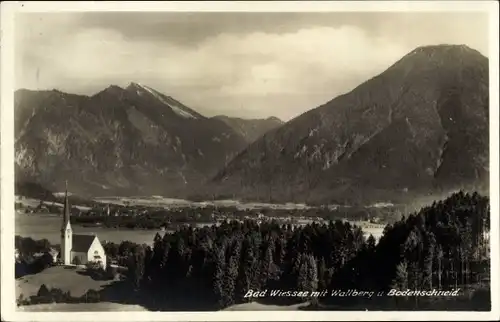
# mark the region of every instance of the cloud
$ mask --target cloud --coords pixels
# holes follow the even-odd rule
[[[17,87],[36,88],[56,88],[68,92],[91,94],[111,84],[125,86],[132,81],[144,83],[180,100],[204,114],[220,113],[246,117],[265,117],[274,115],[286,120],[327,101],[379,73],[420,44],[404,39],[397,39],[388,33],[373,34],[368,30],[358,26],[345,24],[337,26],[303,26],[294,30],[289,27],[286,32],[258,31],[247,31],[243,33],[220,32],[211,34],[188,46],[166,38],[136,37],[130,38],[120,30],[108,27],[83,25],[77,20],[62,16],[27,20],[19,24],[16,70],[18,77],[16,81]],[[435,43],[447,39],[458,40],[460,36],[440,37],[429,36]],[[415,33],[414,29],[408,28],[408,34]],[[468,38],[475,34],[469,30]]]

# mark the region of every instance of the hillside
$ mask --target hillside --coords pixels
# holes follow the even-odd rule
[[[233,117],[223,116],[225,115],[220,115],[213,118],[223,121],[235,131],[244,137],[248,143],[252,143],[262,136],[267,132],[284,124],[284,122],[279,119],[275,117],[271,117],[264,119],[245,119]]]
[[[439,45],[419,47],[406,55],[382,73],[360,85],[351,91],[299,116],[280,127],[266,133],[263,137],[251,144],[218,173],[205,188],[216,192],[217,196],[277,201],[354,203],[359,202],[408,200],[417,196],[436,193],[458,188],[487,187],[489,159],[489,110],[488,59],[478,52],[463,45]]]
[[[126,88],[111,86],[92,96],[73,95],[55,90],[49,91],[18,90],[15,94],[15,140],[16,180],[36,182],[53,191],[63,191],[64,181],[69,181],[72,192],[83,195],[163,194],[172,196],[212,176],[229,160],[246,146],[245,139],[222,121],[205,117],[172,98],[144,85],[132,83]]]
[[[47,201],[55,201],[56,199],[52,192],[46,189],[40,185],[36,183],[30,182],[15,182],[15,195],[36,199]]]

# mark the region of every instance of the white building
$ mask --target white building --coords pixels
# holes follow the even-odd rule
[[[85,264],[91,262],[100,262],[105,270],[106,267],[106,257],[104,249],[96,235],[73,234],[70,222],[70,209],[67,190],[66,188],[63,215],[63,222],[61,230],[61,246],[60,259],[64,265]]]

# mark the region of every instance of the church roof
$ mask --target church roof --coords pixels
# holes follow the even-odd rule
[[[87,252],[96,237],[95,235],[81,235],[73,234],[72,239],[72,251],[77,252]]]

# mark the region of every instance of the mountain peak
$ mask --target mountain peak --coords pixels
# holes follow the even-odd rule
[[[426,45],[417,47],[414,51],[416,52],[421,51],[419,52],[428,51],[451,50],[474,51],[476,51],[464,44],[439,44],[437,45]]]
[[[271,121],[279,123],[285,123],[282,120],[277,117],[273,116],[271,116],[266,119],[269,121]]]
[[[75,193],[92,195],[101,194],[129,195],[134,194],[171,194],[180,190],[196,188],[200,182],[208,178],[246,146],[246,140],[227,125],[215,122],[190,109],[180,102],[146,86],[142,87],[137,83],[131,83],[127,89],[114,85],[104,85],[96,95],[82,96],[71,94],[62,95],[52,91],[36,92],[16,98],[16,176],[29,179],[58,191],[64,186],[64,180],[69,179],[76,184],[72,189]],[[45,162],[47,150],[54,162]]]
[[[136,91],[142,92],[146,92],[154,96],[158,93],[158,91],[150,87],[145,85],[138,82],[130,82],[128,86],[126,88],[127,91],[133,91],[138,92]]]
[[[479,51],[475,50],[464,44],[440,44],[438,45],[431,45],[421,46],[416,48],[405,56],[404,56],[402,60],[411,56],[415,56],[416,55],[426,59],[431,58],[440,58],[445,59],[453,57],[462,59],[466,57],[484,57]]]
[[[126,89],[135,89],[139,88],[143,89],[144,87],[143,85],[137,82],[130,82],[128,86],[127,85]]]
[[[265,119],[264,118],[256,119],[246,119],[238,117],[231,117],[224,115],[218,115],[211,118],[224,122],[234,130],[243,136],[248,143],[251,143],[261,137],[266,133],[282,125],[284,123],[277,118],[273,116]]]
[[[127,86],[126,90],[139,96],[143,96],[147,97],[152,98],[158,102],[166,106],[176,114],[181,117],[193,119],[197,119],[204,116],[200,114],[182,104],[171,97],[164,94],[155,89],[145,85],[136,82],[132,82]]]
[[[114,85],[113,84],[109,86],[105,89],[116,90],[122,90],[124,89],[116,85]]]
[[[488,58],[483,55],[478,51],[462,44],[460,45],[441,44],[437,45],[431,45],[421,46],[416,48],[404,56],[387,70],[398,71],[406,78],[411,78],[413,74],[420,74],[431,71],[441,71],[438,73],[443,74],[444,69],[460,74],[465,66],[476,67],[482,70],[488,66]]]
[[[116,85],[111,85],[109,86],[97,94],[103,94],[105,93],[114,95],[119,94],[120,94],[123,92],[123,88],[120,87]]]
[[[380,74],[366,81],[348,93],[338,96],[325,104],[300,116],[259,138],[225,166],[211,181],[219,195],[232,194],[239,198],[292,202],[342,202],[346,200],[356,203],[383,200],[400,200],[423,193],[434,192],[462,185],[481,183],[488,175],[488,59],[476,51],[464,45],[436,45],[416,48]]]

